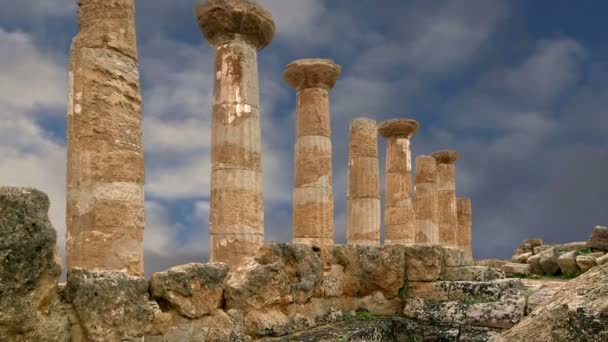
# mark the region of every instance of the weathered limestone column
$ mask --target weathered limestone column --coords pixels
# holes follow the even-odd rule
[[[436,151],[431,156],[436,159],[437,167],[437,186],[438,208],[438,216],[439,244],[443,246],[456,246],[458,224],[456,202],[456,192],[455,163],[459,157],[458,152],[451,150]]]
[[[287,83],[297,90],[295,162],[295,169],[293,203],[293,243],[302,243],[315,244],[325,249],[333,244],[334,238],[332,172],[332,147],[331,138],[329,94],[341,72],[341,67],[332,61],[325,59],[300,59],[287,65],[284,76]]]
[[[415,165],[414,209],[416,222],[416,243],[429,244],[437,244],[439,241],[438,218],[437,175],[437,169],[436,160],[432,157],[423,155],[416,157]]]
[[[262,184],[261,135],[257,52],[267,46],[273,38],[275,27],[271,14],[254,2],[239,0],[209,0],[196,7],[196,15],[200,29],[210,44],[216,48],[214,93],[212,119],[212,158],[210,216],[210,260],[214,262],[224,262],[234,265],[240,262],[243,257],[253,255],[264,241],[264,213]]]
[[[470,198],[457,198],[457,210],[458,226],[456,238],[457,238],[457,246],[462,249],[466,251],[468,255],[472,257],[472,207]]]
[[[395,119],[381,122],[377,131],[387,139],[386,162],[386,191],[384,219],[385,235],[384,244],[410,244],[415,242],[415,229],[414,212],[411,199],[412,189],[412,170],[410,140],[419,128],[419,123],[411,119]]]
[[[368,118],[357,118],[352,121],[350,127],[347,197],[347,244],[380,245],[380,227],[381,223],[380,216],[380,181],[379,172],[376,121]]]
[[[79,32],[72,41],[69,71],[69,94],[67,120],[67,154],[66,253],[68,269],[79,267],[91,270],[123,271],[135,276],[143,276],[144,182],[144,161],[141,137],[141,100],[135,28],[134,0],[107,1],[103,0],[80,0],[79,4],[78,19]]]

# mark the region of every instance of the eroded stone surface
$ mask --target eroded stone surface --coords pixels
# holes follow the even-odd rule
[[[507,277],[518,276],[528,276],[530,273],[530,265],[526,264],[518,263],[507,263],[501,267],[501,269],[505,274]]]
[[[175,310],[181,315],[190,318],[196,318],[211,313],[217,309],[221,308],[223,299],[223,282],[228,272],[228,265],[221,263],[215,263],[203,264],[191,263],[184,265],[176,266],[166,271],[154,273],[151,278],[150,285],[151,295],[155,298],[165,301]]]
[[[455,163],[459,157],[457,152],[452,150],[435,151],[431,156],[437,161],[437,200],[439,240],[439,244],[446,246],[457,246],[458,220],[456,196],[456,182]]]
[[[56,233],[48,218],[49,200],[47,194],[31,188],[0,187],[0,340],[13,341],[53,340],[60,341],[69,340],[68,320],[59,301],[57,281],[61,272],[61,265],[56,245]]]
[[[470,198],[457,198],[457,215],[458,225],[456,237],[457,246],[463,249],[467,252],[470,257],[472,257],[472,204]]]
[[[436,161],[433,157],[427,156],[417,156],[415,167],[415,182],[414,207],[416,226],[416,243],[421,243],[434,244],[439,242],[438,215],[437,171]]]
[[[142,337],[145,333],[151,330],[154,317],[154,310],[149,304],[148,288],[150,284],[143,278],[130,276],[121,272],[94,272],[76,268],[69,271],[66,292],[67,300],[71,303],[86,338],[91,341],[114,341],[131,340]]]
[[[608,227],[600,226],[595,226],[593,229],[591,234],[587,242],[587,247],[592,248],[606,250],[608,251]]]
[[[67,212],[66,256],[68,268],[79,267],[95,270],[122,271],[134,275],[143,275],[144,177],[144,167],[141,126],[141,101],[135,30],[134,0],[107,1],[103,0],[79,1],[79,32],[72,42],[69,71],[69,96],[67,122]]]
[[[563,285],[555,295],[548,301],[539,306],[519,324],[503,334],[497,341],[603,341],[608,339],[608,265],[596,267],[579,277],[574,279]]]

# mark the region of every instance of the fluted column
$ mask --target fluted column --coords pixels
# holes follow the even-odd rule
[[[458,224],[456,202],[456,190],[455,163],[459,157],[458,152],[451,150],[436,151],[431,156],[436,159],[437,167],[437,186],[438,208],[438,216],[439,244],[443,246],[457,246],[457,234]]]
[[[347,244],[380,245],[380,187],[376,121],[368,118],[357,118],[352,121],[350,127],[347,197]]]
[[[468,255],[472,257],[472,213],[471,198],[457,198],[457,210],[458,226],[456,238],[458,247],[466,251]]]
[[[415,162],[415,178],[414,201],[414,207],[416,227],[416,243],[427,244],[435,244],[439,243],[437,189],[437,168],[436,161],[433,157],[427,156],[417,156]]]
[[[287,65],[284,76],[287,83],[297,90],[296,123],[295,165],[293,204],[293,242],[313,244],[324,248],[333,245],[334,226],[333,219],[333,210],[334,206],[332,180],[332,146],[331,139],[329,94],[341,72],[341,67],[332,61],[325,59],[300,59]]]
[[[135,27],[134,0],[107,1],[103,0],[80,0],[78,4],[78,32],[71,45],[69,72],[69,92],[67,122],[67,154],[66,253],[68,270],[77,267],[93,270],[121,271],[143,277],[144,182],[144,160],[141,135],[141,102]]]
[[[269,44],[274,34],[275,27],[271,14],[255,2],[236,0],[209,0],[197,7],[195,12],[200,29],[210,44],[216,48],[214,90],[212,120],[211,155],[212,160],[210,214],[210,260],[216,262],[225,262],[233,265],[239,263],[244,257],[253,255],[264,241],[264,212],[262,187],[261,136],[257,52]]]
[[[411,119],[395,119],[381,122],[377,131],[387,139],[386,162],[386,185],[384,221],[385,233],[384,244],[409,244],[415,242],[415,229],[414,212],[411,199],[412,189],[412,169],[410,143],[410,139],[417,131],[420,123]]]

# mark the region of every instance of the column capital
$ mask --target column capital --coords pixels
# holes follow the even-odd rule
[[[238,36],[242,37],[248,42],[252,44],[259,50],[267,46],[271,41],[274,35],[276,27],[273,19],[271,13],[258,4],[253,1],[247,0],[208,0],[195,8],[195,14],[201,31],[212,46],[217,47],[234,39]]]
[[[392,119],[381,122],[378,126],[378,130],[379,134],[386,138],[397,137],[411,138],[419,130],[420,124],[416,120],[410,119]]]
[[[341,73],[341,66],[337,64],[332,60],[328,59],[315,59],[300,59],[292,62],[287,65],[284,74],[284,79],[289,85],[298,90],[309,88],[323,88],[328,90],[333,88],[337,79]]]
[[[458,152],[454,150],[441,150],[433,153],[431,155],[437,162],[439,164],[453,164],[458,160],[460,156]]]

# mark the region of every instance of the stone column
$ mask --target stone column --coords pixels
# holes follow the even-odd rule
[[[210,262],[225,262],[234,266],[244,257],[253,255],[264,242],[264,213],[262,183],[261,137],[258,70],[257,63],[257,52],[267,46],[273,38],[275,27],[271,14],[254,2],[238,0],[209,0],[196,7],[196,15],[200,29],[210,44],[216,48],[214,93],[212,115],[211,157],[212,161],[210,211]]]
[[[315,244],[324,248],[333,245],[334,238],[332,172],[332,151],[330,121],[329,94],[341,72],[341,67],[332,61],[324,59],[300,59],[287,65],[284,76],[287,83],[297,90],[296,121],[295,167],[293,203],[293,243],[302,243]]]
[[[347,196],[347,243],[351,244],[374,245],[380,245],[380,227],[381,223],[380,216],[380,183],[379,174],[376,121],[368,118],[357,118],[352,121],[350,127]]]
[[[134,0],[109,1],[103,0],[80,0],[79,4],[78,17],[79,32],[72,41],[69,70],[69,92],[67,122],[67,151],[66,252],[68,270],[77,267],[91,270],[122,271],[132,275],[143,276],[144,182],[144,159],[142,146],[141,117],[141,100],[135,28]]]
[[[427,156],[417,156],[415,164],[414,208],[416,227],[416,243],[429,244],[435,244],[439,243],[437,189],[437,170],[436,161],[433,157]]]
[[[378,132],[387,139],[386,162],[386,191],[384,219],[385,235],[385,244],[409,244],[415,242],[415,229],[414,212],[411,199],[412,189],[412,172],[410,141],[411,137],[417,132],[419,125],[417,121],[410,119],[393,119],[381,123],[378,127]]]
[[[460,248],[466,251],[468,255],[472,257],[472,213],[471,198],[458,198],[456,204],[457,202],[457,213],[458,225],[456,237],[457,245]]]
[[[451,150],[436,151],[431,156],[436,159],[437,167],[437,186],[438,208],[438,216],[439,244],[443,246],[456,246],[458,224],[456,202],[456,194],[455,163],[459,157],[458,152]]]

